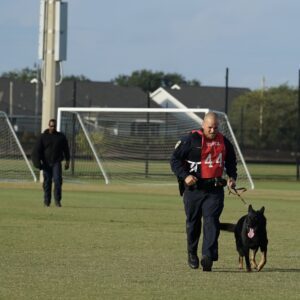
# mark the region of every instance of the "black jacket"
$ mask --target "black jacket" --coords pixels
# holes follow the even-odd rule
[[[60,162],[65,159],[66,161],[70,161],[70,153],[68,143],[66,136],[62,133],[57,131],[51,134],[49,132],[49,128],[40,135],[36,143],[32,153],[32,159],[33,163],[36,168],[42,169],[42,165],[47,165],[52,166],[55,162]]]
[[[199,171],[194,173],[190,173],[190,165],[187,161],[191,161],[196,163],[201,161],[201,155],[200,148],[202,144],[202,137],[196,132],[189,134],[181,139],[176,145],[170,161],[171,168],[173,172],[179,180],[183,180],[189,175],[194,175],[200,180],[201,176],[200,172],[201,168],[198,168]],[[223,136],[226,150],[225,165],[225,170],[227,175],[235,179],[237,178],[237,165],[236,156],[233,145],[231,143],[225,136]]]

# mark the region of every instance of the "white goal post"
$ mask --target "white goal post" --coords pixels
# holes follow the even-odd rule
[[[170,183],[176,180],[170,168],[169,161],[175,145],[178,139],[192,130],[201,128],[204,115],[211,110],[207,109],[163,108],[100,108],[60,107],[58,111],[57,122],[58,130],[64,132],[69,140],[72,160],[70,172],[63,177],[72,180],[98,180],[108,183],[113,182],[126,183],[159,183],[163,184]],[[254,189],[254,184],[226,114],[218,111],[214,111],[219,115],[219,129],[233,144],[236,152],[238,163],[238,186]]]
[[[17,181],[32,180],[37,181],[37,178],[29,161],[17,136],[6,113],[0,110],[0,181]]]

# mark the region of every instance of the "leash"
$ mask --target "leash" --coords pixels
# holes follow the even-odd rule
[[[241,195],[242,193],[247,191],[247,189],[243,187],[241,188],[232,188],[228,187],[229,195],[232,194],[238,196],[245,205],[247,205],[247,203],[243,198]]]

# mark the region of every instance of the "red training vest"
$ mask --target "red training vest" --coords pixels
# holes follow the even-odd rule
[[[226,152],[225,144],[223,135],[218,132],[214,140],[207,139],[201,130],[195,131],[202,136],[201,162],[201,178],[210,178],[221,177],[223,173],[224,169],[224,163]]]

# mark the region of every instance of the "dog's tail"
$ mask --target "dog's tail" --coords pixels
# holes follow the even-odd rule
[[[234,232],[236,225],[237,224],[227,223],[220,223],[220,230],[231,232]]]

